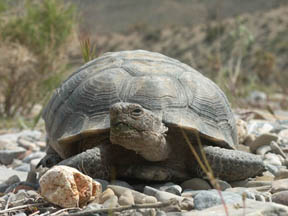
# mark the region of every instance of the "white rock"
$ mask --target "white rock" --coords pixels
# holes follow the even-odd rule
[[[120,197],[126,190],[130,190],[133,196],[134,200],[135,203],[138,204],[149,203],[153,203],[157,202],[157,199],[147,195],[131,189],[126,188],[121,186],[113,185],[108,185],[107,187],[113,190],[116,195]]]
[[[118,197],[115,195],[112,196],[107,200],[103,203],[104,208],[113,208],[118,206],[119,205],[118,202]]]
[[[101,184],[95,181],[90,177],[81,173],[77,170],[73,168],[66,166],[55,166],[50,169],[41,177],[39,182],[40,184],[41,195],[49,201],[64,208],[75,207],[80,207],[86,204],[90,201],[95,199],[99,200],[99,197],[102,191]]]
[[[264,158],[264,162],[266,162],[273,165],[280,166],[282,165],[280,158],[279,159],[278,155],[272,153],[269,153],[265,154]]]
[[[237,204],[234,203],[230,204],[226,204],[230,216],[243,216],[244,214],[243,213],[245,209],[245,215],[248,216],[264,216],[279,215],[279,216],[283,215],[288,215],[288,207],[283,205],[277,204],[270,202],[263,203],[263,202],[256,201],[247,199],[244,206],[242,200]],[[192,211],[187,213],[187,216],[197,216],[201,215],[202,216],[226,216],[225,212],[223,208],[223,205],[219,205],[200,211]]]
[[[124,206],[125,205],[131,205],[135,204],[133,195],[132,194],[131,190],[127,190],[122,194],[120,195],[122,196],[120,196],[118,201],[120,205]]]

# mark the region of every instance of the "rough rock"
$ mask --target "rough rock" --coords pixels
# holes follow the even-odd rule
[[[133,195],[132,194],[131,190],[127,190],[122,194],[121,195],[118,200],[118,203],[121,205],[131,205],[135,204]]]
[[[218,179],[216,180],[220,188],[218,188],[222,191],[227,190],[225,189],[231,188],[231,186],[228,182]]]
[[[288,129],[284,129],[283,131],[282,129],[278,135],[279,137],[284,138],[288,138]]]
[[[104,208],[113,208],[118,206],[119,205],[118,202],[118,197],[115,195],[112,196],[103,203]]]
[[[39,159],[43,158],[46,154],[45,152],[34,152],[25,157],[22,161],[26,163],[30,163],[33,159]]]
[[[282,191],[274,193],[272,196],[272,202],[279,203],[277,204],[282,204],[288,206],[288,191],[286,190],[287,191]]]
[[[230,188],[225,191],[228,191],[233,192],[238,194],[242,196],[245,195],[247,199],[250,199],[260,201],[267,201],[271,200],[271,193],[270,193],[268,188],[267,191],[261,191],[261,189],[256,187],[257,188],[248,188],[240,187],[236,187],[234,188]]]
[[[181,184],[181,186],[183,190],[187,189],[196,190],[205,190],[212,189],[212,188],[208,182],[202,179],[198,178],[192,178],[192,179],[185,181]]]
[[[226,205],[228,209],[229,215],[238,216],[273,216],[284,216],[288,215],[288,207],[279,204],[271,203],[268,202],[264,204],[261,202],[247,199],[245,202],[245,206],[244,207],[242,201],[237,204],[238,205],[232,204],[228,204]],[[205,216],[226,216],[226,214],[224,210],[223,205],[219,205],[200,211],[192,211],[182,214],[182,216],[200,216],[198,215]]]
[[[180,196],[178,196],[168,192],[158,190],[149,186],[145,186],[144,190],[144,194],[151,196],[153,196],[159,201],[163,202],[173,198],[174,199],[179,200],[177,201],[182,201],[184,198]]]
[[[270,144],[272,152],[276,154],[278,154],[282,156],[282,157],[286,159],[287,157],[286,155],[280,147],[277,142],[273,141],[270,143]]]
[[[151,196],[154,196],[158,201],[163,202],[168,201],[166,200],[174,199],[178,201],[181,209],[184,210],[190,210],[195,207],[194,206],[193,198],[187,197],[183,197],[175,195],[171,193],[165,191],[161,191],[151,187],[147,186],[144,189],[144,193]]]
[[[275,193],[283,191],[287,191],[288,189],[288,179],[281,179],[279,180],[273,181],[272,184],[271,193]]]
[[[31,164],[23,163],[22,164],[14,168],[14,170],[26,172],[29,172],[30,170],[30,165]]]
[[[157,199],[155,197],[147,196],[147,195],[131,189],[129,189],[131,192],[134,198],[135,203],[138,204],[149,203],[153,203],[157,202]],[[119,186],[113,185],[108,185],[107,187],[113,190],[116,195],[119,196],[124,193],[127,189],[127,188]]]
[[[238,139],[239,143],[244,143],[245,140],[248,134],[248,132],[247,123],[241,119],[237,119],[236,121],[236,125],[237,129]]]
[[[267,163],[272,164],[270,165],[281,166],[282,164],[281,160],[279,156],[280,155],[277,155],[273,153],[268,153],[264,155],[264,162]]]
[[[15,147],[14,149],[10,149],[0,150],[0,163],[7,165],[11,164],[13,161],[13,159],[17,159],[21,154],[25,153],[26,150],[24,148],[20,147]]]
[[[111,197],[115,195],[115,194],[112,189],[108,188],[100,195],[99,202],[101,204],[102,204]]]
[[[255,153],[258,147],[259,148],[260,146],[269,145],[273,141],[277,141],[278,137],[277,135],[270,133],[264,133],[266,134],[262,134],[255,139],[254,142],[253,141],[250,145],[250,148],[251,152]]]
[[[248,130],[248,134],[252,134],[258,136],[262,134],[268,133],[272,131],[275,127],[275,125],[265,120],[256,120],[252,119],[254,120],[250,120],[247,125]]]
[[[265,145],[258,147],[256,150],[256,154],[259,155],[265,156],[265,154],[271,151],[271,146],[269,145]]]
[[[0,183],[2,183],[12,176],[15,175],[17,175],[21,181],[25,181],[27,177],[27,172],[18,171],[2,167],[0,167]]]
[[[288,178],[288,169],[281,169],[277,172],[276,172],[274,180],[276,180]]]
[[[202,191],[199,193],[194,197],[194,201],[195,209],[200,210],[211,207],[213,206],[222,204],[221,198],[218,191],[214,190],[209,190],[211,191]],[[240,202],[242,201],[242,196],[236,193],[225,191],[223,192],[221,192],[223,198],[226,204],[228,204]]]
[[[49,201],[55,204],[65,208],[72,207],[77,207],[82,206],[88,202],[92,200],[97,199],[98,200],[102,190],[101,184],[95,181],[90,177],[81,173],[77,170],[73,168],[65,166],[54,166],[45,173],[40,179],[40,185],[41,195]]]
[[[171,182],[166,182],[168,183],[162,184],[153,185],[151,186],[162,191],[165,191],[176,195],[180,195],[181,196],[182,189],[181,186],[180,186],[176,184]]]

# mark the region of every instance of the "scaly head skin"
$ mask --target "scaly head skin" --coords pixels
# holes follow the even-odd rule
[[[113,104],[110,109],[110,140],[113,144],[117,144],[127,149],[132,150],[139,154],[147,160],[152,161],[162,161],[168,158],[169,152],[169,147],[166,142],[165,133],[168,130],[162,122],[160,118],[156,116],[153,112],[143,108],[140,104],[128,103],[118,102],[120,103]]]

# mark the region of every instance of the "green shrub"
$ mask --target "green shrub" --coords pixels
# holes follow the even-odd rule
[[[53,0],[26,0],[24,6],[21,10],[21,13],[15,14],[1,22],[0,29],[0,33],[2,52],[5,52],[5,46],[9,55],[14,56],[14,58],[4,60],[0,64],[5,63],[11,69],[4,71],[0,71],[1,77],[0,85],[6,88],[0,88],[0,101],[3,105],[0,109],[0,116],[14,116],[18,113],[23,114],[28,114],[36,103],[41,103],[50,91],[58,85],[61,78],[61,72],[67,67],[67,61],[65,53],[67,43],[71,37],[75,21],[75,9],[70,5],[64,4],[59,1]],[[33,59],[33,65],[30,70],[23,69],[24,60],[28,55]],[[16,47],[26,50],[21,57],[11,53]],[[15,95],[26,99],[21,102],[15,102]],[[24,58],[19,60],[19,64],[14,61],[19,58]],[[7,83],[5,80],[14,80]],[[25,82],[25,87],[20,84]],[[16,77],[12,74],[18,74]],[[13,8],[8,9],[13,11]]]

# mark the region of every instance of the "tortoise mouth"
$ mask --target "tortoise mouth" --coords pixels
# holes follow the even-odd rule
[[[131,125],[124,122],[118,121],[120,122],[113,123],[111,126],[112,132],[117,133],[119,133],[132,130],[135,131],[136,129],[135,127],[131,126]]]

